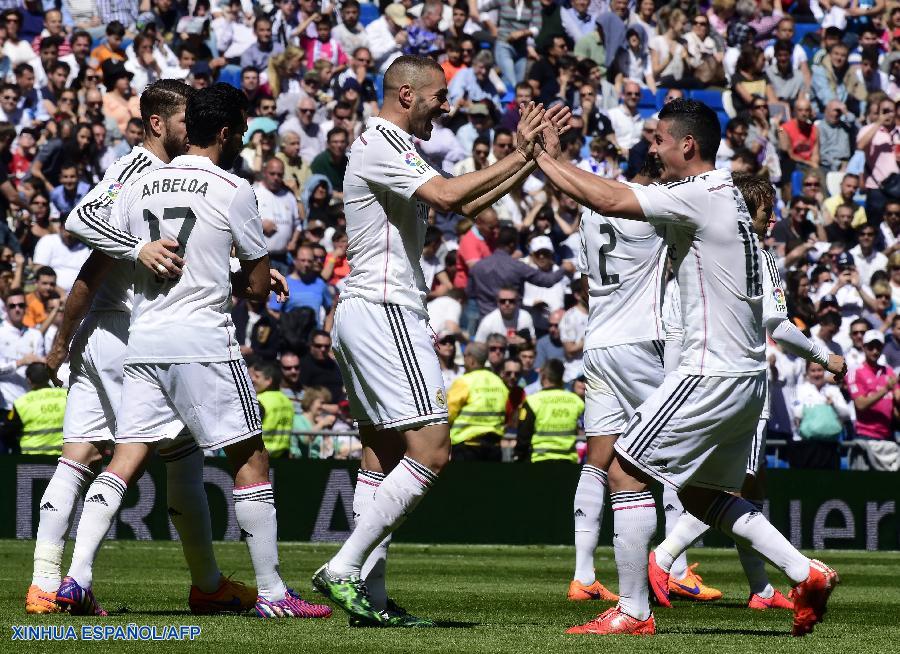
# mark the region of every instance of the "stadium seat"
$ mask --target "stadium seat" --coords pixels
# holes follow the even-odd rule
[[[362,2],[360,5],[360,16],[359,21],[361,25],[366,26],[381,16],[378,5],[366,2]]]
[[[792,42],[796,44],[798,43],[802,44],[804,37],[809,34],[818,32],[821,28],[819,24],[815,23],[795,23],[795,34]]]
[[[646,119],[652,116],[657,113],[655,106],[650,107],[638,106],[638,112],[642,119]]]
[[[661,110],[664,103],[665,96],[667,95],[669,89],[665,88],[661,88],[657,90],[656,97],[656,106],[657,110]]]
[[[511,103],[515,100],[515,94],[514,90],[507,90],[505,94],[501,99],[501,103],[503,107]]]
[[[383,105],[383,98],[384,94],[383,87],[383,75],[374,75],[373,80],[376,92],[377,100],[379,106]]]
[[[720,91],[708,90],[694,90],[689,92],[688,97],[695,100],[702,102],[718,112],[725,110],[723,105],[722,92]]]
[[[241,70],[239,66],[229,65],[221,69],[217,81],[228,84],[238,89],[241,89]]]
[[[644,88],[641,91],[641,96],[638,105],[639,109],[652,108],[655,112],[657,109],[657,102],[655,94],[648,89]]]
[[[725,133],[725,129],[727,124],[730,119],[727,113],[723,110],[717,110],[716,112],[720,125],[720,129],[723,137]]]
[[[722,100],[723,108],[727,115],[732,118],[737,115],[733,105],[732,94],[732,90],[726,90],[722,92]]]
[[[794,170],[791,176],[791,190],[792,196],[797,196],[801,194],[804,174],[802,170]]]

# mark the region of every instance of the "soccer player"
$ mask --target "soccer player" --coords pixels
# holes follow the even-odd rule
[[[349,397],[353,417],[358,421],[364,452],[354,499],[355,528],[338,553],[315,573],[313,586],[351,614],[351,622],[392,626],[428,626],[434,623],[407,614],[389,600],[384,583],[385,559],[389,536],[427,493],[449,458],[449,433],[445,390],[424,303],[428,291],[420,268],[429,205],[439,210],[475,215],[525,179],[535,168],[529,146],[521,142],[517,151],[487,168],[455,178],[444,178],[417,153],[412,138],[430,139],[433,121],[450,110],[443,69],[430,58],[404,55],[393,62],[384,76],[385,99],[380,115],[369,120],[367,128],[352,145],[344,186],[350,269],[335,316],[333,332],[334,350]],[[523,116],[522,126],[538,128],[543,111],[529,106]]]
[[[113,440],[122,384],[122,367],[128,335],[133,262],[116,261],[96,250],[86,262],[67,299],[67,310],[47,360],[53,376],[69,355],[69,345],[77,328],[79,332],[71,348],[72,374],[64,424],[64,444],[60,461],[41,500],[32,582],[25,599],[27,613],[51,613],[59,610],[56,603],[64,543],[74,517],[75,503],[95,476],[107,441]],[[111,208],[116,196],[143,173],[160,167],[185,151],[184,111],[190,87],[172,79],[152,83],[141,96],[141,110],[146,132],[145,141],[111,166],[100,184],[90,192],[68,216],[65,227],[92,246],[98,242],[151,266],[175,254],[177,243],[168,239],[142,243],[108,225]],[[212,538],[207,500],[203,482],[203,454],[189,438],[159,452],[166,463],[168,512],[179,534],[192,579],[188,605],[194,613],[211,613],[226,609],[248,610],[255,603],[256,591],[221,575],[211,544]],[[92,614],[101,610],[89,590],[67,607],[74,612]]]
[[[655,634],[655,622],[650,608],[647,575],[649,547],[656,525],[656,506],[647,484],[653,479],[674,488],[688,511],[764,557],[791,579],[795,594],[793,635],[805,635],[822,619],[828,598],[838,581],[837,573],[822,563],[803,556],[750,502],[730,493],[740,490],[751,445],[766,393],[766,366],[762,319],[762,260],[744,200],[732,182],[730,171],[713,169],[720,131],[716,114],[700,101],[678,99],[664,106],[649,154],[659,157],[664,183],[636,188],[596,177],[539,150],[535,161],[550,181],[571,197],[599,213],[664,225],[679,285],[685,337],[678,369],[666,375],[662,385],[639,407],[615,445],[615,457],[608,474],[614,518],[614,547],[619,575],[619,604],[576,630],[585,633]],[[545,123],[544,142],[555,148],[558,137],[552,123]]]
[[[589,287],[589,317],[584,344],[584,363],[586,384],[585,409],[586,458],[575,493],[574,511],[576,566],[567,594],[569,600],[617,600],[618,596],[608,590],[595,578],[594,553],[598,542],[607,487],[607,473],[614,456],[613,445],[638,407],[662,384],[664,375],[664,330],[661,322],[666,250],[663,228],[644,223],[601,215],[592,211],[584,214],[580,225],[581,249],[579,255],[579,269],[586,276]],[[683,554],[672,569],[673,591],[696,600],[720,599],[721,591],[703,585],[686,563]],[[674,491],[665,491],[667,527],[675,522],[669,516],[683,513],[683,508]],[[648,183],[658,174],[652,158],[648,157],[647,164],[634,181],[635,185]]]
[[[767,251],[761,250],[763,261],[763,321],[769,336],[785,350],[809,361],[815,361],[837,376],[846,374],[846,366],[843,358],[812,342],[789,321],[780,278],[774,257]],[[650,555],[650,579],[670,577],[670,566],[673,559],[683,555],[684,550],[705,533],[709,527],[689,513],[684,513],[664,540]],[[749,608],[760,610],[772,608],[794,609],[793,603],[771,585],[762,559],[740,542],[737,547],[740,560],[750,585]],[[744,174],[733,176],[735,186],[741,192],[753,221],[754,232],[761,241],[774,222],[773,208],[776,194],[770,183],[762,178]],[[741,495],[761,511],[765,497],[763,484],[766,431],[769,415],[769,396],[767,392],[764,406],[753,440]],[[679,350],[683,335],[680,324],[680,307],[677,294],[672,301],[674,339],[667,332],[667,347],[670,342],[677,343]],[[664,606],[671,606],[663,582],[650,585],[659,603]]]
[[[272,486],[268,479],[268,456],[262,441],[258,407],[227,308],[231,293],[258,301],[265,300],[271,290],[284,294],[284,278],[272,283],[258,209],[248,182],[225,171],[238,153],[247,122],[245,97],[237,90],[223,83],[194,92],[188,99],[185,117],[189,152],[138,179],[122,193],[113,210],[112,225],[143,240],[175,239],[179,257],[189,262],[175,278],[162,263],[155,273],[139,268],[134,275],[134,303],[124,364],[122,397],[116,432],[117,447],[110,465],[91,484],[79,527],[69,574],[57,594],[76,597],[91,587],[95,555],[119,508],[128,485],[136,481],[156,447],[166,447],[187,428],[200,448],[223,448],[233,469],[235,515],[246,538],[258,585],[255,612],[263,618],[328,617],[331,608],[306,602],[284,584],[278,570],[277,527]],[[234,248],[241,269],[231,277],[229,255]]]

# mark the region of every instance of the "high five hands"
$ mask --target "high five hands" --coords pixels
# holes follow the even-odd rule
[[[570,128],[568,124],[571,113],[569,107],[562,103],[556,104],[546,111],[541,103],[528,102],[520,105],[520,118],[516,134],[517,150],[527,161],[536,158],[543,149],[550,157],[557,158],[561,155],[560,136],[566,133]]]

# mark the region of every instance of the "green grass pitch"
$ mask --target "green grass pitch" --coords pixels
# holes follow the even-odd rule
[[[217,652],[223,654],[288,651],[321,654],[367,652],[391,653],[450,652],[477,653],[667,652],[691,654],[744,652],[762,654],[781,652],[877,653],[897,651],[900,640],[900,553],[827,551],[816,555],[839,570],[843,582],[833,594],[826,622],[800,643],[789,636],[791,617],[788,611],[753,612],[745,608],[745,582],[734,550],[697,548],[690,554],[707,582],[724,590],[725,598],[705,606],[677,601],[674,610],[658,609],[656,637],[619,637],[565,636],[564,628],[587,620],[611,605],[598,602],[568,602],[564,596],[573,563],[572,547],[435,546],[392,545],[389,572],[390,593],[411,611],[440,621],[443,627],[431,630],[350,629],[341,610],[328,620],[261,620],[248,616],[197,618],[187,612],[186,599],[189,579],[178,543],[119,541],[105,542],[96,567],[95,589],[102,604],[114,614],[104,619],[73,618],[64,614],[45,617],[24,615],[24,595],[30,580],[33,541],[0,541],[0,556],[3,585],[0,593],[1,651],[165,651]],[[199,625],[203,629],[198,641],[179,643],[104,642],[11,643],[11,624],[82,624],[94,622],[147,625]],[[280,543],[281,570],[286,580],[308,599],[315,599],[309,584],[310,575],[335,549],[335,545]],[[249,583],[254,579],[243,543],[216,543],[221,570]],[[598,574],[614,590],[616,586],[611,549],[602,547],[597,554]]]

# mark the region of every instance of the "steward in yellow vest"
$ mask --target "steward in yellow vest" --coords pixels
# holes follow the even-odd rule
[[[294,417],[293,402],[279,390],[281,379],[280,369],[276,362],[262,360],[254,363],[249,371],[260,404],[262,423],[262,439],[271,458],[288,457]]]
[[[557,359],[549,359],[542,368],[541,375],[542,390],[527,397],[520,411],[516,449],[516,460],[521,461],[541,462],[546,461],[565,461],[578,463],[576,448],[578,429],[578,421],[584,410],[584,403],[579,396],[563,388],[564,364]]]
[[[15,400],[8,417],[8,424],[12,434],[19,437],[21,453],[28,455],[58,455],[62,454],[63,436],[63,423],[66,405],[67,391],[63,388],[50,388],[49,373],[45,363],[32,363],[26,369],[26,378],[32,390]]]
[[[449,390],[447,399],[450,425],[451,455],[452,460],[469,460],[502,461],[500,442],[504,434],[507,417],[507,401],[509,392],[502,379],[484,366],[487,359],[487,346],[482,343],[471,343],[466,348],[464,358],[466,373],[454,381]]]

